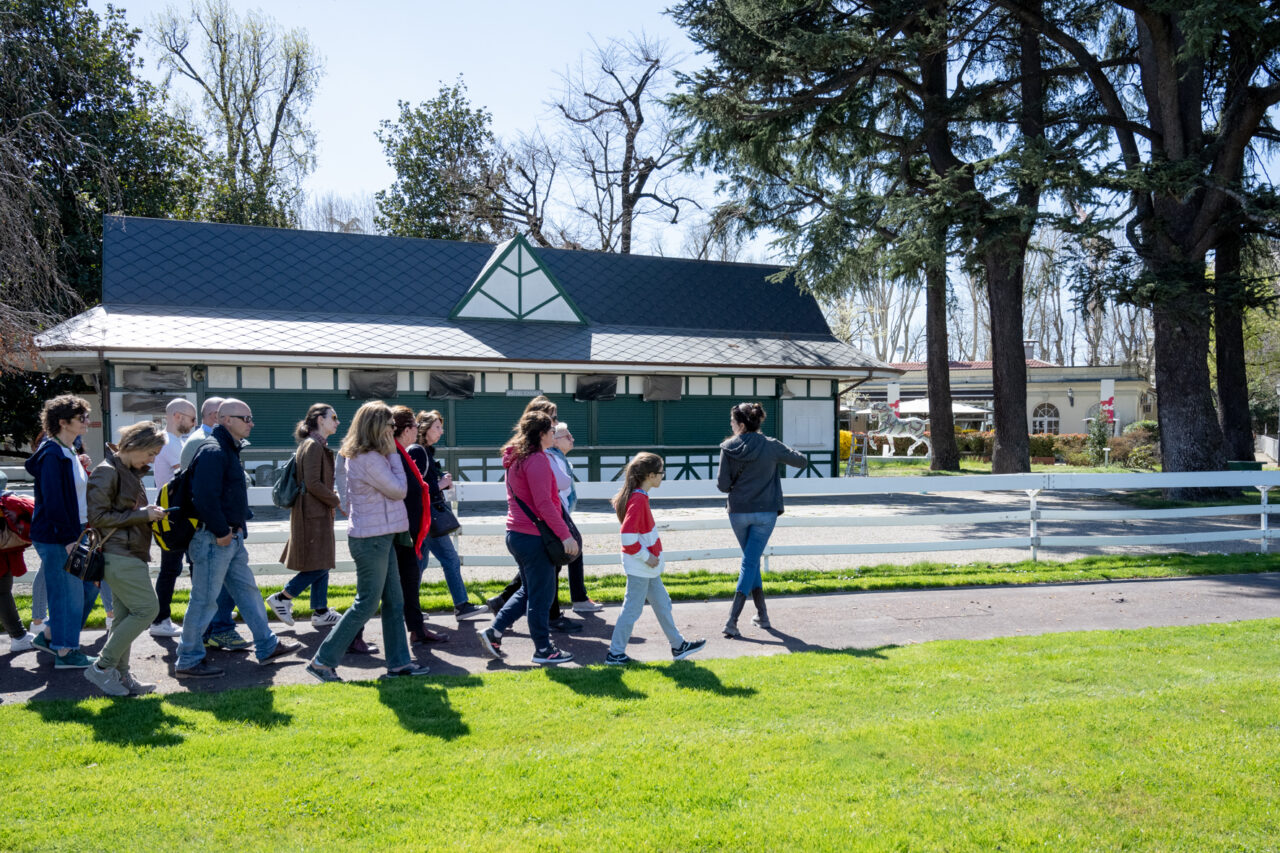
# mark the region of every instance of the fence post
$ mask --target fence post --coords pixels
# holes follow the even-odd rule
[[[1025,491],[1029,498],[1030,507],[1030,529],[1029,533],[1030,537],[1030,557],[1033,562],[1037,561],[1038,547],[1038,518],[1037,499],[1040,489],[1029,489]]]
[[[1268,492],[1270,487],[1264,486],[1258,486],[1261,494],[1260,517],[1260,523],[1261,537],[1260,552],[1264,554],[1268,553],[1269,547],[1268,537],[1269,533]]]

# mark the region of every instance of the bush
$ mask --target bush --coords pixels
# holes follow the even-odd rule
[[[1148,439],[1143,443],[1148,443],[1158,445],[1160,440],[1158,421],[1153,420],[1140,420],[1123,427],[1122,435],[1139,432],[1146,433]]]
[[[846,430],[840,430],[839,435],[839,460],[848,460],[851,452],[852,442],[852,435],[850,431]]]
[[[1084,452],[1086,436],[1083,434],[1061,434],[1054,437],[1054,452],[1056,456],[1060,456],[1065,460],[1069,455],[1082,453]]]
[[[1064,460],[1067,465],[1079,467],[1088,467],[1092,464],[1088,455],[1083,452],[1069,452],[1064,455]]]
[[[1029,436],[1029,453],[1031,457],[1050,457],[1054,456],[1055,450],[1055,436],[1051,434],[1033,434]]]
[[[984,456],[991,456],[992,448],[994,441],[994,432],[980,432],[972,430],[961,430],[956,433],[957,448],[959,452]]]
[[[1123,435],[1111,438],[1107,445],[1111,448],[1110,459],[1112,463],[1135,469],[1153,469],[1159,459],[1158,448],[1149,441],[1148,434],[1145,430],[1126,431]]]
[[[898,436],[894,438],[894,455],[898,457],[906,457],[906,450],[914,444],[915,440],[909,437]],[[875,436],[870,439],[872,443],[869,449],[869,455],[882,456],[882,448],[888,443],[888,438],[884,436]],[[925,445],[921,445],[914,451],[913,458],[923,458],[926,453]]]

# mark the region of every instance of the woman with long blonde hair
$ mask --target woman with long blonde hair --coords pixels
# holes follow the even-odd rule
[[[339,452],[346,460],[345,503],[349,511],[348,545],[356,566],[356,596],[353,604],[334,627],[305,669],[322,682],[342,681],[334,667],[357,633],[380,607],[388,672],[385,677],[426,675],[428,668],[412,663],[403,623],[403,600],[392,544],[397,535],[410,529],[405,504],[407,484],[393,438],[394,422],[391,408],[381,401],[368,401],[356,413]]]

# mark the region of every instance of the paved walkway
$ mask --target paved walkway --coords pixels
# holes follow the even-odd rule
[[[871,648],[952,639],[981,639],[1083,630],[1102,630],[1214,623],[1280,617],[1280,573],[1194,578],[787,596],[769,599],[773,630],[756,629],[749,623],[754,611],[750,603],[740,622],[742,638],[729,640],[719,634],[728,610],[727,600],[675,603],[676,622],[688,637],[708,637],[708,648],[693,660],[785,653],[818,649]],[[272,625],[285,636],[294,636],[305,645],[301,655],[272,666],[259,666],[248,655],[211,651],[208,660],[227,669],[226,678],[179,682],[170,675],[177,642],[142,636],[134,645],[134,672],[141,680],[158,682],[162,692],[227,690],[231,688],[314,682],[302,667],[324,635],[302,621],[290,629],[273,620]],[[433,627],[450,635],[447,643],[413,647],[417,659],[439,674],[455,675],[531,668],[532,647],[522,619],[504,638],[505,662],[494,661],[483,652],[476,635],[488,622],[455,623],[439,613],[432,618]],[[42,699],[78,699],[100,694],[76,671],[54,672],[50,656],[33,652],[0,655],[0,697],[6,703]],[[555,634],[557,642],[576,656],[568,666],[602,664],[619,605],[580,618],[585,630],[574,635]],[[628,653],[640,661],[669,661],[670,651],[648,607],[636,627]],[[338,671],[347,680],[377,677],[383,671],[382,658],[347,655]],[[83,636],[86,653],[94,654],[104,642],[104,631],[86,631]],[[381,644],[380,620],[373,620],[366,631],[368,641]]]

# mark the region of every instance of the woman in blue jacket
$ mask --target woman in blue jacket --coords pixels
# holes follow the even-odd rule
[[[779,464],[785,464],[803,468],[809,463],[807,457],[775,439],[761,434],[759,430],[765,418],[764,408],[758,403],[740,403],[730,410],[733,436],[721,443],[720,465],[717,483],[719,490],[726,493],[730,524],[743,551],[738,583],[728,620],[723,630],[724,637],[739,637],[737,621],[749,595],[758,611],[752,622],[760,628],[770,628],[762,587],[761,557],[783,508]]]
[[[80,632],[98,597],[96,584],[81,581],[62,570],[87,522],[87,474],[72,445],[87,432],[90,408],[87,400],[73,395],[61,395],[47,402],[41,412],[46,437],[24,466],[34,479],[34,508],[31,527],[31,539],[38,556],[48,598],[49,618],[33,642],[38,650],[55,655],[55,669],[86,669],[94,662],[80,651]]]

